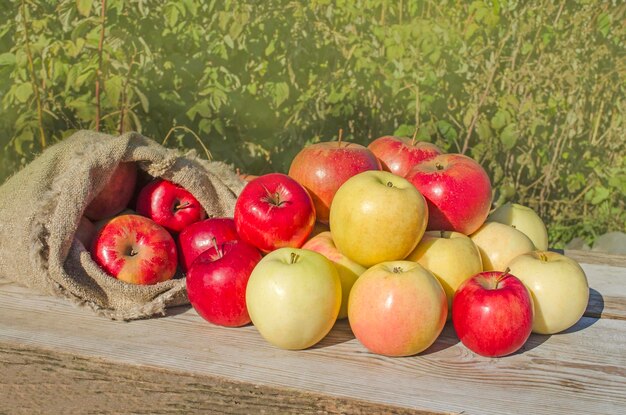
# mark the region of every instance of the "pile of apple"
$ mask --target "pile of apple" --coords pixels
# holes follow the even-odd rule
[[[139,196],[138,211],[177,236],[181,268],[185,271],[189,300],[197,312],[212,324],[234,327],[252,322],[264,338],[277,347],[294,350],[308,348],[326,337],[337,319],[347,318],[355,337],[371,352],[391,356],[417,355],[433,344],[450,318],[461,343],[477,354],[494,357],[511,354],[520,349],[532,333],[552,334],[568,329],[580,319],[588,304],[589,288],[583,269],[570,258],[548,251],[547,229],[538,215],[530,208],[508,203],[491,212],[492,188],[487,174],[477,161],[460,154],[445,154],[433,144],[402,138],[387,136],[374,140],[368,147],[340,141],[317,143],[301,149],[292,162],[288,175],[278,173],[245,177],[249,181],[236,202],[234,218],[214,218],[169,228],[158,217],[176,210],[170,202],[165,208],[139,209],[144,191]],[[98,241],[91,252],[100,265],[115,261],[99,260]],[[136,251],[134,245],[125,247],[126,259]],[[95,241],[106,239],[103,227]],[[120,279],[113,266],[106,271]],[[142,271],[137,264],[132,272]]]

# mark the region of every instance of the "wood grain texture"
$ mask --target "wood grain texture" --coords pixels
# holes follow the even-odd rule
[[[123,374],[125,367],[140,370],[161,370],[163,384],[177,383],[167,376],[173,373],[209,379],[224,379],[227,385],[238,384],[244,395],[252,388],[275,391],[280,400],[314,408],[313,403],[301,404],[298,395],[323,396],[338,407],[324,406],[319,410],[333,412],[353,411],[339,406],[343,402],[363,401],[375,405],[391,405],[409,410],[473,414],[540,413],[559,414],[626,414],[626,354],[623,346],[626,341],[626,321],[618,319],[584,317],[576,326],[561,334],[550,336],[532,335],[522,350],[511,356],[495,359],[476,356],[459,343],[452,328],[448,326],[433,346],[421,355],[405,358],[389,358],[368,353],[354,338],[346,321],[339,322],[321,343],[308,350],[295,352],[276,349],[265,342],[252,326],[235,329],[220,328],[206,323],[190,308],[172,309],[168,317],[125,323],[105,320],[59,299],[37,295],[24,288],[4,281],[0,287],[0,344],[6,352],[2,354],[2,374],[12,367],[20,353],[29,366],[37,359],[35,350],[60,360],[58,367],[67,366],[68,355],[85,362],[114,365]],[[603,298],[623,295],[624,269],[591,265],[585,267],[589,280]],[[102,382],[85,380],[85,394],[108,393]],[[201,401],[204,390],[184,387],[178,391],[187,399]],[[120,391],[111,392],[111,399],[131,399],[134,394]],[[280,412],[270,400],[264,403],[268,412]],[[51,376],[46,384],[54,383],[60,376]],[[39,393],[41,389],[35,385],[25,387]],[[14,387],[10,379],[1,389]],[[236,412],[238,407],[232,406],[224,412]],[[139,401],[150,399],[146,393]]]
[[[588,317],[626,320],[626,268],[603,265],[582,263],[581,266],[585,272],[590,286],[590,296],[588,306],[584,315]]]
[[[201,376],[134,365],[118,364],[99,359],[79,357],[68,353],[54,352],[43,349],[0,344],[0,364],[2,376],[0,380],[0,413],[23,414],[46,413],[56,414],[105,413],[159,414],[188,413],[242,413],[321,414],[342,413],[365,414],[380,413],[402,415],[427,413],[388,405],[379,405],[363,401],[331,397],[282,388],[262,387],[218,377]]]
[[[612,255],[593,251],[573,250],[553,250],[562,253],[574,259],[580,263],[606,265],[616,267],[626,267],[626,256],[622,255]]]

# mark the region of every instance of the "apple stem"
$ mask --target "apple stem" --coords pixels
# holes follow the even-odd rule
[[[223,257],[223,253],[221,249],[219,247],[217,243],[216,237],[213,237],[212,240],[213,245],[215,249],[219,256],[219,258],[221,258]]]
[[[338,134],[338,147],[341,147],[342,142],[343,130],[344,129],[340,128]]]
[[[436,169],[438,170],[442,170],[444,169],[443,165],[438,162],[435,165]]]
[[[189,207],[190,207],[191,203],[189,201],[185,201],[185,202],[177,204],[175,207],[175,210],[178,210],[183,209]]]
[[[295,263],[299,260],[299,256],[296,252],[292,252],[290,256],[290,264],[294,264]]]
[[[135,248],[131,248],[131,250],[129,254],[129,256],[131,256],[132,257],[137,255],[139,253],[133,249]]]
[[[505,271],[497,278],[496,282],[495,289],[497,289],[500,282],[508,276],[509,276],[510,269],[508,266]]]
[[[540,260],[547,263],[548,259],[546,255],[544,252],[540,252],[539,255]]]
[[[418,132],[418,128],[417,127],[414,133],[412,138],[411,145],[414,145],[416,141],[416,137]]]

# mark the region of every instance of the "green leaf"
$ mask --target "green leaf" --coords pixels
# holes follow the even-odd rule
[[[415,126],[413,125],[406,124],[402,124],[394,131],[393,135],[395,136],[402,137],[411,137],[415,131]]]
[[[24,150],[24,144],[33,143],[34,139],[34,135],[33,131],[29,128],[25,128],[19,135],[15,137],[14,142],[14,146],[15,150],[19,155],[24,156],[27,154]]]
[[[605,37],[609,34],[611,27],[611,19],[610,15],[606,13],[603,13],[598,16],[597,21],[598,25],[598,29],[603,36]]]
[[[136,87],[133,88],[139,99],[142,107],[145,113],[149,113],[149,101],[145,94],[144,94]]]
[[[109,103],[111,107],[116,107],[119,105],[119,101],[121,93],[123,86],[123,79],[119,76],[114,76],[106,80],[104,84],[107,97]]]
[[[518,132],[515,124],[508,124],[502,131],[500,135],[500,140],[502,143],[505,150],[511,150],[515,145],[519,136]]]
[[[9,52],[1,54],[0,55],[0,66],[11,66],[16,64],[16,59],[15,55]]]
[[[498,110],[494,116],[491,120],[491,127],[495,130],[499,130],[501,129],[509,122],[510,118],[510,114],[506,111],[502,110]]]
[[[14,93],[17,100],[22,103],[26,102],[30,97],[33,93],[33,88],[31,83],[30,82],[26,82],[21,84],[16,87]]]
[[[234,44],[233,40],[230,35],[225,35],[223,39],[225,43],[228,47],[232,49],[234,48]]]
[[[591,202],[593,205],[597,205],[603,202],[608,199],[610,195],[610,190],[602,186],[596,186],[593,190],[593,196],[592,194]]]
[[[93,4],[93,0],[76,0],[77,9],[78,11],[81,15],[86,17],[90,15],[91,9]]]
[[[276,108],[280,107],[281,104],[288,99],[289,95],[289,87],[287,83],[283,82],[275,83],[274,90],[274,95],[273,99]]]

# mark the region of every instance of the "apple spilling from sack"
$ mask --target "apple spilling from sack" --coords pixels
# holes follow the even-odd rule
[[[240,175],[247,183],[236,201],[233,218],[209,218],[196,198],[180,185],[158,178],[142,187],[136,197],[136,213],[126,211],[136,186],[137,174],[135,166],[121,163],[101,193],[88,205],[75,237],[90,249],[94,261],[111,276],[132,284],[156,284],[175,277],[177,267],[186,278],[189,301],[198,314],[214,325],[236,327],[252,323],[263,338],[278,348],[296,350],[308,348],[325,338],[337,320],[347,318],[356,339],[370,352],[390,356],[412,356],[431,347],[450,320],[460,341],[474,353],[489,357],[507,356],[521,349],[532,333],[555,334],[574,326],[587,308],[589,289],[584,271],[574,260],[548,250],[547,229],[540,217],[529,207],[508,203],[492,211],[492,190],[489,176],[478,162],[462,154],[447,154],[432,144],[386,135],[365,146],[340,140],[336,141],[311,144],[293,158],[288,174],[272,173],[260,176]]]

